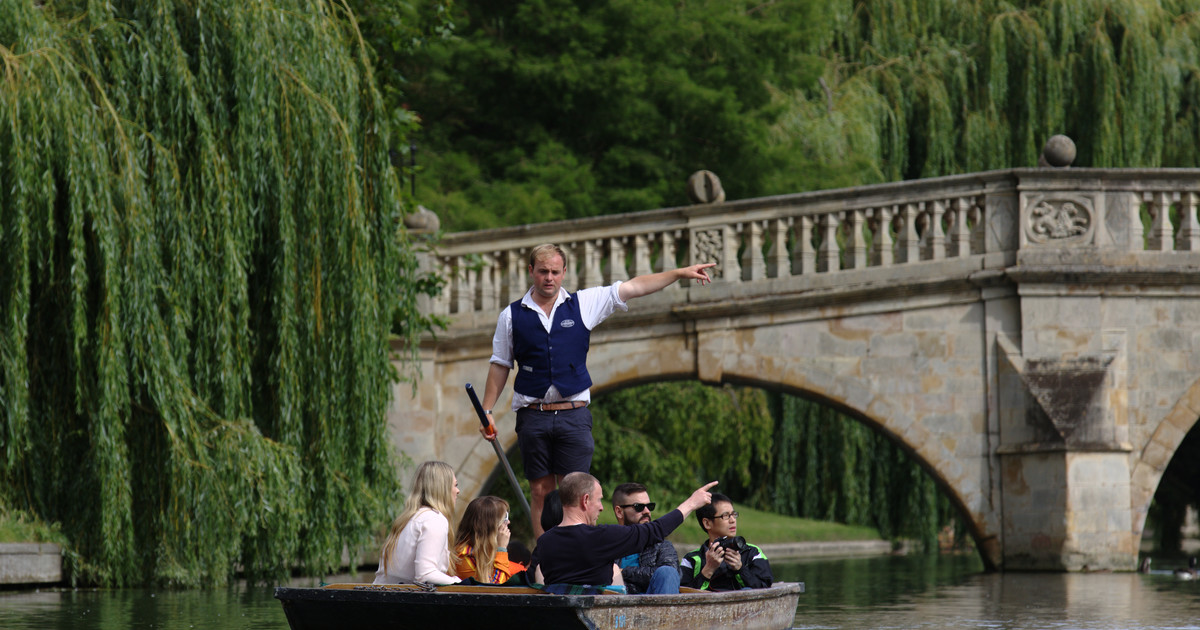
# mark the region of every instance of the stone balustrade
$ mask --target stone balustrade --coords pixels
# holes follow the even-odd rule
[[[741,284],[740,296],[800,289],[819,277],[837,275],[848,279],[861,270],[912,266],[934,261],[973,259],[981,269],[1012,267],[1017,251],[1032,249],[1090,248],[1125,251],[1194,251],[1200,249],[1197,201],[1200,191],[1200,169],[1065,169],[1041,168],[1006,170],[692,206],[446,235],[423,263],[447,282],[442,295],[426,304],[431,312],[448,317],[452,327],[482,323],[476,316],[492,319],[501,306],[519,298],[529,286],[526,271],[528,250],[541,243],[556,242],[568,253],[568,274],[563,286],[572,290],[701,262],[715,262],[715,282]],[[667,291],[686,292],[686,282]]]

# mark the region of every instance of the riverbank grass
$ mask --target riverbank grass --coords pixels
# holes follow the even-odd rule
[[[56,524],[48,524],[28,513],[20,510],[9,509],[4,506],[0,505],[0,543],[57,543],[61,545],[66,545],[67,539]]]
[[[792,517],[752,509],[739,506],[738,533],[754,544],[767,544],[801,542],[833,542],[867,540],[881,540],[876,529],[863,526],[852,526],[831,522]],[[692,514],[669,538],[672,542],[697,546],[708,538]],[[617,524],[608,501],[599,520],[599,524]],[[655,517],[661,516],[666,510],[655,511]]]

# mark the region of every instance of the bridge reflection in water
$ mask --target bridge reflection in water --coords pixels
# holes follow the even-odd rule
[[[436,458],[453,463],[465,498],[476,495],[494,470],[495,458],[476,430],[462,385],[484,381],[497,312],[526,291],[525,256],[534,245],[554,241],[569,251],[567,288],[592,286],[696,262],[717,262],[719,280],[708,286],[675,286],[634,303],[593,332],[589,366],[597,394],[640,383],[676,379],[757,385],[821,401],[889,436],[914,455],[958,507],[988,568],[1045,570],[1134,569],[1145,516],[1164,470],[1200,412],[1200,364],[1192,352],[1200,338],[1200,231],[1197,219],[1200,169],[1010,169],[1008,170],[447,235],[422,262],[448,282],[445,294],[422,307],[449,320],[449,329],[423,341],[417,392],[398,386],[388,420],[395,448],[417,461]],[[498,408],[497,421],[505,448],[512,447],[514,414]]]

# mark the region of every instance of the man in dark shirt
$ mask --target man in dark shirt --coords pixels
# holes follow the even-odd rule
[[[614,573],[619,581],[620,572],[613,561],[641,550],[662,540],[683,522],[686,515],[711,501],[710,489],[718,483],[712,482],[698,489],[674,510],[654,521],[632,525],[597,525],[598,516],[603,509],[601,484],[591,474],[576,471],[565,476],[558,488],[564,511],[561,524],[539,537],[532,561],[538,567],[536,580],[549,586],[557,584],[604,586],[614,584]]]
[[[619,559],[617,563],[620,567],[625,584],[629,593],[672,594],[679,592],[680,577],[678,555],[672,543],[664,540],[647,548]],[[619,525],[632,525],[650,522],[656,504],[650,500],[647,488],[640,483],[631,482],[618,485],[612,496],[614,515]]]

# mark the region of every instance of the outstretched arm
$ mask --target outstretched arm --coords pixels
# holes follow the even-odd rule
[[[706,284],[712,280],[705,270],[716,265],[713,263],[703,263],[683,268],[675,269],[657,273],[638,276],[621,284],[619,288],[619,295],[622,301],[625,301],[657,292],[679,280],[686,279],[698,280],[701,284]]]

